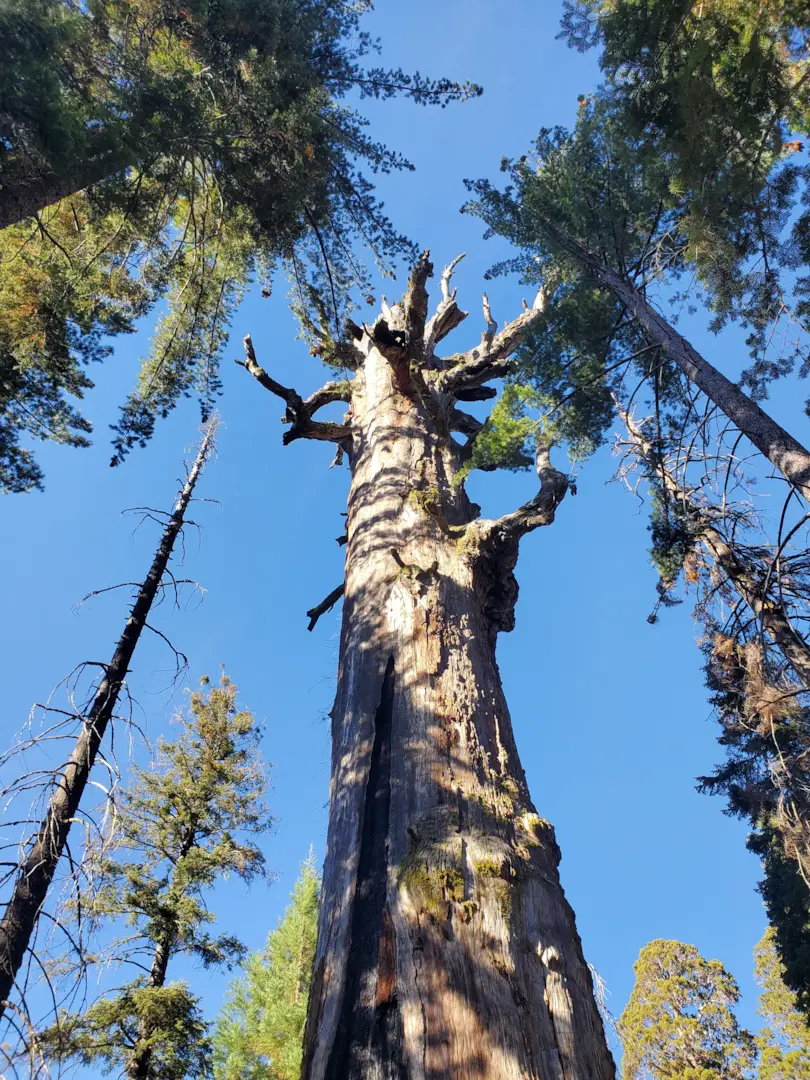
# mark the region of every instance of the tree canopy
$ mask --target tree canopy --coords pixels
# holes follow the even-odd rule
[[[745,1080],[754,1061],[754,1040],[750,1033],[740,1028],[733,1010],[740,996],[737,984],[719,961],[706,961],[694,946],[658,939],[643,948],[634,967],[635,983],[631,997],[619,1021],[619,1032],[624,1046],[623,1073],[625,1080],[665,1080],[672,1077],[688,1080]]]
[[[235,964],[245,956],[244,946],[233,935],[210,932],[215,919],[205,896],[218,879],[232,875],[247,883],[264,874],[264,858],[255,838],[272,824],[263,800],[267,773],[256,752],[259,731],[252,713],[237,708],[237,688],[224,674],[219,685],[190,694],[189,715],[178,717],[181,733],[172,741],[160,741],[152,768],[134,770],[134,780],[119,802],[116,829],[108,844],[99,846],[92,869],[94,893],[84,904],[84,927],[102,935],[96,963],[113,960],[142,973],[120,988],[106,993],[81,1014],[62,1014],[57,1024],[40,1035],[38,1040],[47,1059],[100,1065],[104,1071],[121,1070],[142,1080],[173,1080],[210,1076],[212,1047],[198,998],[187,982],[167,981],[170,962],[184,955],[204,967]],[[103,940],[105,929],[126,927],[125,935],[111,942]]]
[[[92,384],[86,367],[110,353],[109,335],[126,331],[160,303],[162,314],[138,379],[116,426],[114,462],[150,436],[155,424],[183,395],[198,394],[204,418],[220,389],[218,363],[232,312],[247,283],[259,279],[267,291],[280,264],[292,279],[299,310],[315,289],[322,296],[327,325],[335,329],[352,285],[367,290],[366,270],[354,249],[359,239],[384,266],[412,248],[394,229],[377,202],[367,173],[410,167],[405,159],[368,136],[362,115],[343,100],[351,92],[361,98],[404,95],[421,104],[442,104],[480,92],[477,86],[366,65],[366,57],[377,47],[359,23],[368,2],[273,0],[181,4],[106,0],[78,8],[61,0],[6,4],[0,16],[0,222],[9,226],[0,235],[0,487],[13,492],[41,486],[42,475],[23,436],[85,446],[90,427],[74,404]]]

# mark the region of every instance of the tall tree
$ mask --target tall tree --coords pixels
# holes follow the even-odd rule
[[[304,1030],[316,943],[320,879],[311,856],[303,865],[284,916],[269,936],[266,948],[246,960],[244,977],[234,981],[229,989],[227,1002],[218,1019],[213,1038],[215,1080],[299,1080],[302,1062]]]
[[[774,942],[774,931],[769,929],[755,948],[755,974],[761,990],[758,1012],[765,1022],[765,1026],[756,1037],[759,1054],[758,1080],[808,1080],[810,1076],[810,1031],[806,1017],[798,1010],[795,996],[784,983],[784,968],[780,961]]]
[[[233,874],[247,883],[264,873],[264,858],[255,838],[273,824],[263,803],[267,778],[257,750],[259,732],[252,714],[236,707],[237,687],[223,674],[219,686],[208,689],[208,678],[202,680],[203,689],[190,695],[189,714],[178,718],[182,730],[175,740],[160,742],[151,769],[134,769],[134,781],[119,802],[112,847],[107,847],[95,860],[96,891],[85,917],[100,926],[123,921],[128,925],[124,943],[114,951],[115,959],[147,972],[91,1005],[83,1014],[61,1014],[57,1023],[38,1038],[47,1059],[120,1070],[131,1080],[179,1080],[211,1076],[211,1044],[198,1000],[186,983],[168,981],[169,964],[181,956],[190,957],[206,967],[235,964],[246,950],[233,935],[214,935],[207,929],[215,920],[205,895],[219,879]]]
[[[502,163],[512,182],[504,191],[487,182],[473,183],[474,201],[467,207],[515,245],[517,254],[494,270],[519,269],[528,284],[543,280],[547,301],[544,316],[523,348],[508,393],[512,406],[507,416],[493,414],[493,429],[472,454],[474,467],[518,459],[536,433],[565,442],[574,456],[583,457],[602,443],[615,423],[622,463],[618,472],[631,488],[649,495],[653,560],[660,573],[658,608],[679,602],[678,581],[695,592],[703,640],[735,659],[731,709],[718,700],[723,742],[729,752],[729,767],[701,786],[730,794],[732,810],[750,818],[766,872],[764,886],[771,918],[784,924],[778,939],[791,987],[803,997],[810,984],[810,952],[795,945],[805,938],[809,895],[805,866],[810,848],[810,798],[804,761],[810,738],[806,722],[810,679],[808,555],[801,541],[807,518],[804,500],[808,453],[759,404],[699,355],[658,308],[670,300],[678,311],[691,297],[678,283],[691,266],[684,208],[668,191],[674,168],[666,155],[652,151],[635,130],[618,95],[601,92],[582,104],[574,131],[542,131],[530,156]],[[775,524],[757,511],[755,481],[768,482],[767,460],[791,482]],[[708,657],[715,691],[724,667]]]
[[[677,215],[679,241],[720,326],[734,318],[748,329],[752,363],[743,377],[756,393],[764,393],[768,382],[799,365],[802,376],[808,372],[808,268],[806,192],[809,175],[801,137],[810,133],[810,23],[804,3],[710,0],[696,6],[687,0],[566,0],[562,35],[579,50],[598,43],[606,83],[602,93],[614,102],[643,155],[667,162],[668,182],[662,198]]]
[[[75,820],[103,741],[114,715],[139,639],[147,627],[150,611],[164,583],[173,549],[182,531],[186,513],[201,472],[213,448],[218,420],[215,415],[206,427],[195,459],[172,513],[168,515],[161,539],[148,574],[139,588],[131,611],[110,662],[101,666],[102,672],[88,709],[69,718],[81,724],[69,761],[52,776],[47,810],[34,836],[23,842],[23,855],[13,874],[13,887],[0,924],[0,1018],[5,1011],[59,862],[63,855],[71,827]]]
[[[328,384],[307,398],[279,384],[262,368],[247,337],[245,366],[261,385],[287,402],[285,444],[301,438],[331,440],[348,459],[352,474],[348,503],[345,583],[327,602],[344,597],[337,694],[332,713],[332,776],[328,834],[318,938],[304,1049],[303,1080],[458,1076],[515,1080],[540,1075],[607,1080],[615,1075],[574,920],[558,880],[559,851],[552,826],[537,814],[528,793],[495,660],[497,633],[513,628],[517,588],[513,572],[522,535],[551,523],[569,485],[541,442],[535,450],[540,493],[497,521],[482,519],[464,490],[464,469],[483,425],[457,404],[497,396],[490,383],[510,370],[510,356],[542,312],[537,306],[499,329],[484,298],[485,331],[478,346],[445,358],[436,353],[439,343],[466,318],[451,287],[452,263],[441,276],[442,298],[431,316],[426,286],[433,269],[426,253],[414,267],[403,302],[384,308],[372,326],[351,325],[342,361],[354,377]],[[349,404],[343,423],[317,421],[319,408],[338,400]],[[327,603],[309,613],[315,621]]]
[[[13,1],[0,11],[0,225],[14,223],[0,238],[0,485],[20,491],[41,484],[41,473],[19,437],[26,435],[84,445],[90,427],[72,403],[91,385],[85,365],[110,351],[105,335],[132,329],[137,318],[165,302],[157,332],[116,428],[114,462],[150,437],[154,425],[184,394],[198,393],[205,418],[219,390],[218,364],[232,312],[246,284],[258,278],[267,292],[280,262],[295,281],[295,307],[305,308],[314,283],[333,307],[352,284],[368,292],[366,272],[350,250],[357,237],[385,264],[412,248],[391,228],[364,173],[410,167],[405,159],[368,137],[363,116],[344,102],[349,93],[381,98],[403,95],[423,104],[445,103],[480,92],[478,87],[366,66],[365,57],[375,44],[360,27],[367,0],[279,0],[203,2],[95,0],[79,9],[65,0]]]
[[[643,948],[634,967],[635,981],[633,991],[619,1022],[619,1032],[624,1046],[623,1073],[625,1080],[735,1080],[746,1080],[754,1063],[755,1047],[752,1035],[739,1026],[734,1010],[740,996],[736,982],[719,961],[706,961],[694,946],[658,938]]]

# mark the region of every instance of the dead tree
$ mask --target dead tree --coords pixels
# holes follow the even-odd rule
[[[149,613],[162,585],[173,549],[183,527],[185,516],[197,481],[214,444],[217,422],[216,416],[206,426],[198,452],[173,511],[168,519],[148,574],[140,586],[133,606],[110,662],[105,667],[88,709],[81,719],[81,729],[69,759],[54,778],[46,813],[35,836],[24,852],[0,926],[0,1018],[4,1015],[59,862],[64,852],[69,832],[78,811],[102,742],[116,708],[136,646],[148,622]]]
[[[542,301],[499,331],[485,299],[486,330],[478,348],[441,359],[434,350],[465,317],[450,286],[452,266],[442,276],[442,300],[429,318],[426,283],[433,271],[426,252],[412,273],[404,300],[384,310],[371,327],[348,324],[350,347],[340,346],[340,361],[354,375],[304,398],[277,383],[262,368],[247,337],[245,367],[259,382],[286,402],[284,443],[306,437],[334,442],[350,464],[344,598],[337,694],[332,713],[331,798],[318,942],[305,1043],[304,1080],[434,1080],[465,1077],[477,1080],[609,1080],[615,1074],[574,920],[558,879],[559,851],[552,826],[535,811],[518,755],[495,658],[496,635],[513,628],[517,587],[513,572],[522,535],[552,522],[569,483],[550,463],[548,446],[538,446],[539,494],[499,520],[482,520],[464,490],[464,468],[482,424],[457,404],[495,396],[488,384],[511,371],[510,356],[538,316]],[[320,407],[337,399],[349,403],[343,423],[323,423],[313,418]],[[312,619],[339,597],[339,589],[309,614]]]

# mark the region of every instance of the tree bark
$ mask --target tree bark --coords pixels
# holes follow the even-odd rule
[[[601,262],[599,258],[547,220],[540,218],[540,225],[548,240],[570,256],[618,298],[643,326],[651,342],[661,346],[664,352],[693,384],[735,424],[738,429],[810,503],[810,452],[775,421],[734,383],[712,365],[662,316],[652,307],[637,287]]]
[[[131,167],[135,162],[135,157],[130,151],[124,152],[118,151],[93,158],[77,165],[72,173],[60,175],[49,173],[42,175],[0,175],[0,230],[33,217],[49,206]]]
[[[136,647],[165,572],[198,478],[213,445],[217,422],[214,418],[208,425],[195,461],[174,510],[164,531],[149,572],[141,587],[113,656],[97,689],[68,763],[56,779],[46,815],[20,867],[12,894],[0,924],[0,1018],[4,1012],[66,842],[108,725],[112,717]]]
[[[567,483],[540,452],[541,494],[524,508],[496,522],[475,520],[479,510],[453,480],[463,454],[449,433],[447,419],[457,399],[428,376],[448,365],[431,355],[436,327],[427,329],[416,269],[404,311],[397,305],[392,324],[365,331],[358,347],[363,358],[353,382],[345,592],[337,695],[332,714],[332,771],[329,824],[317,946],[304,1050],[303,1080],[612,1080],[615,1074],[574,920],[558,877],[559,851],[552,826],[535,812],[518,756],[495,658],[496,633],[512,628],[517,587],[513,574],[520,534],[552,520]],[[480,385],[482,351],[475,349],[466,362],[474,385]],[[493,371],[502,362],[493,348]],[[453,385],[462,394],[463,372]]]

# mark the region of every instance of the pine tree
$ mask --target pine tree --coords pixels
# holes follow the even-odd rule
[[[553,828],[532,806],[494,656],[498,633],[513,629],[517,586],[513,573],[522,536],[552,523],[569,486],[542,441],[531,450],[541,490],[515,511],[496,520],[482,519],[465,492],[464,478],[483,424],[458,405],[498,397],[490,383],[511,371],[513,351],[542,315],[542,299],[500,330],[485,296],[481,344],[450,356],[436,352],[441,341],[466,318],[451,287],[454,262],[441,275],[441,299],[431,315],[427,287],[433,269],[426,252],[413,269],[404,298],[362,328],[349,321],[339,360],[350,376],[330,382],[306,398],[271,378],[247,336],[244,366],[260,385],[286,402],[284,444],[303,438],[333,442],[350,464],[345,583],[310,613],[311,627],[328,607],[344,596],[337,692],[332,714],[331,798],[317,947],[304,1046],[303,1080],[475,1075],[483,1080],[519,1080],[540,1074],[611,1080],[615,1074],[574,920],[558,879],[559,852]],[[316,420],[317,410],[339,400],[348,405],[343,423]]]
[[[755,948],[755,969],[757,981],[762,989],[758,1010],[766,1025],[755,1038],[760,1055],[757,1080],[810,1080],[810,1030],[805,1016],[798,1011],[796,997],[784,983],[784,971],[775,946],[773,929],[769,929]]]
[[[284,916],[269,937],[265,949],[247,958],[244,977],[234,981],[229,989],[227,1002],[218,1019],[213,1039],[215,1080],[298,1080],[301,1071],[304,1029],[316,942],[320,879],[311,856],[303,865]]]
[[[49,778],[47,810],[33,837],[24,838],[21,844],[23,855],[13,871],[13,887],[0,922],[0,1018],[6,1010],[59,863],[63,856],[71,827],[75,820],[106,734],[112,722],[139,639],[148,625],[149,614],[164,582],[174,547],[182,532],[186,513],[200,475],[214,446],[218,418],[214,415],[206,427],[195,459],[172,512],[167,518],[150,570],[137,592],[133,606],[109,664],[101,665],[102,672],[86,710],[81,714],[74,712],[70,720],[81,724],[69,761]]]
[[[366,274],[350,250],[356,236],[385,264],[412,249],[385,217],[365,173],[410,167],[403,158],[367,136],[364,118],[344,101],[349,93],[383,99],[402,94],[421,104],[445,103],[480,92],[477,87],[364,65],[373,44],[360,26],[367,0],[277,0],[205,2],[94,0],[80,9],[65,0],[13,0],[0,11],[0,226],[9,225],[0,235],[0,488],[17,492],[42,485],[42,473],[20,438],[50,439],[85,446],[90,427],[74,403],[91,384],[86,366],[108,355],[107,335],[133,330],[137,320],[161,304],[163,315],[116,428],[114,463],[150,437],[155,423],[185,395],[197,393],[205,420],[220,389],[218,369],[232,314],[246,285],[258,278],[267,292],[281,263],[295,283],[295,306],[302,307],[313,284],[337,302],[351,286],[367,286]]]
[[[219,878],[233,875],[248,883],[264,874],[264,858],[254,839],[272,825],[263,800],[267,779],[257,751],[259,732],[252,714],[236,707],[237,687],[223,674],[219,686],[208,688],[208,678],[202,680],[203,689],[190,695],[189,715],[179,717],[180,735],[171,741],[160,741],[152,768],[134,770],[134,781],[120,802],[115,848],[99,853],[94,870],[98,887],[87,915],[99,925],[126,922],[128,929],[118,959],[142,970],[141,955],[147,956],[148,972],[91,1005],[83,1014],[61,1015],[57,1024],[39,1037],[47,1058],[122,1071],[131,1080],[180,1080],[211,1075],[211,1044],[197,997],[186,983],[168,981],[169,963],[185,955],[206,968],[237,963],[244,955],[244,948],[232,934],[215,935],[207,929],[215,920],[205,896]]]
[[[634,967],[635,979],[634,989],[619,1022],[619,1032],[624,1046],[623,1077],[628,1080],[745,1080],[754,1063],[755,1050],[753,1037],[739,1025],[733,1010],[740,998],[737,984],[719,962],[705,960],[694,946],[658,938],[643,948]]]

